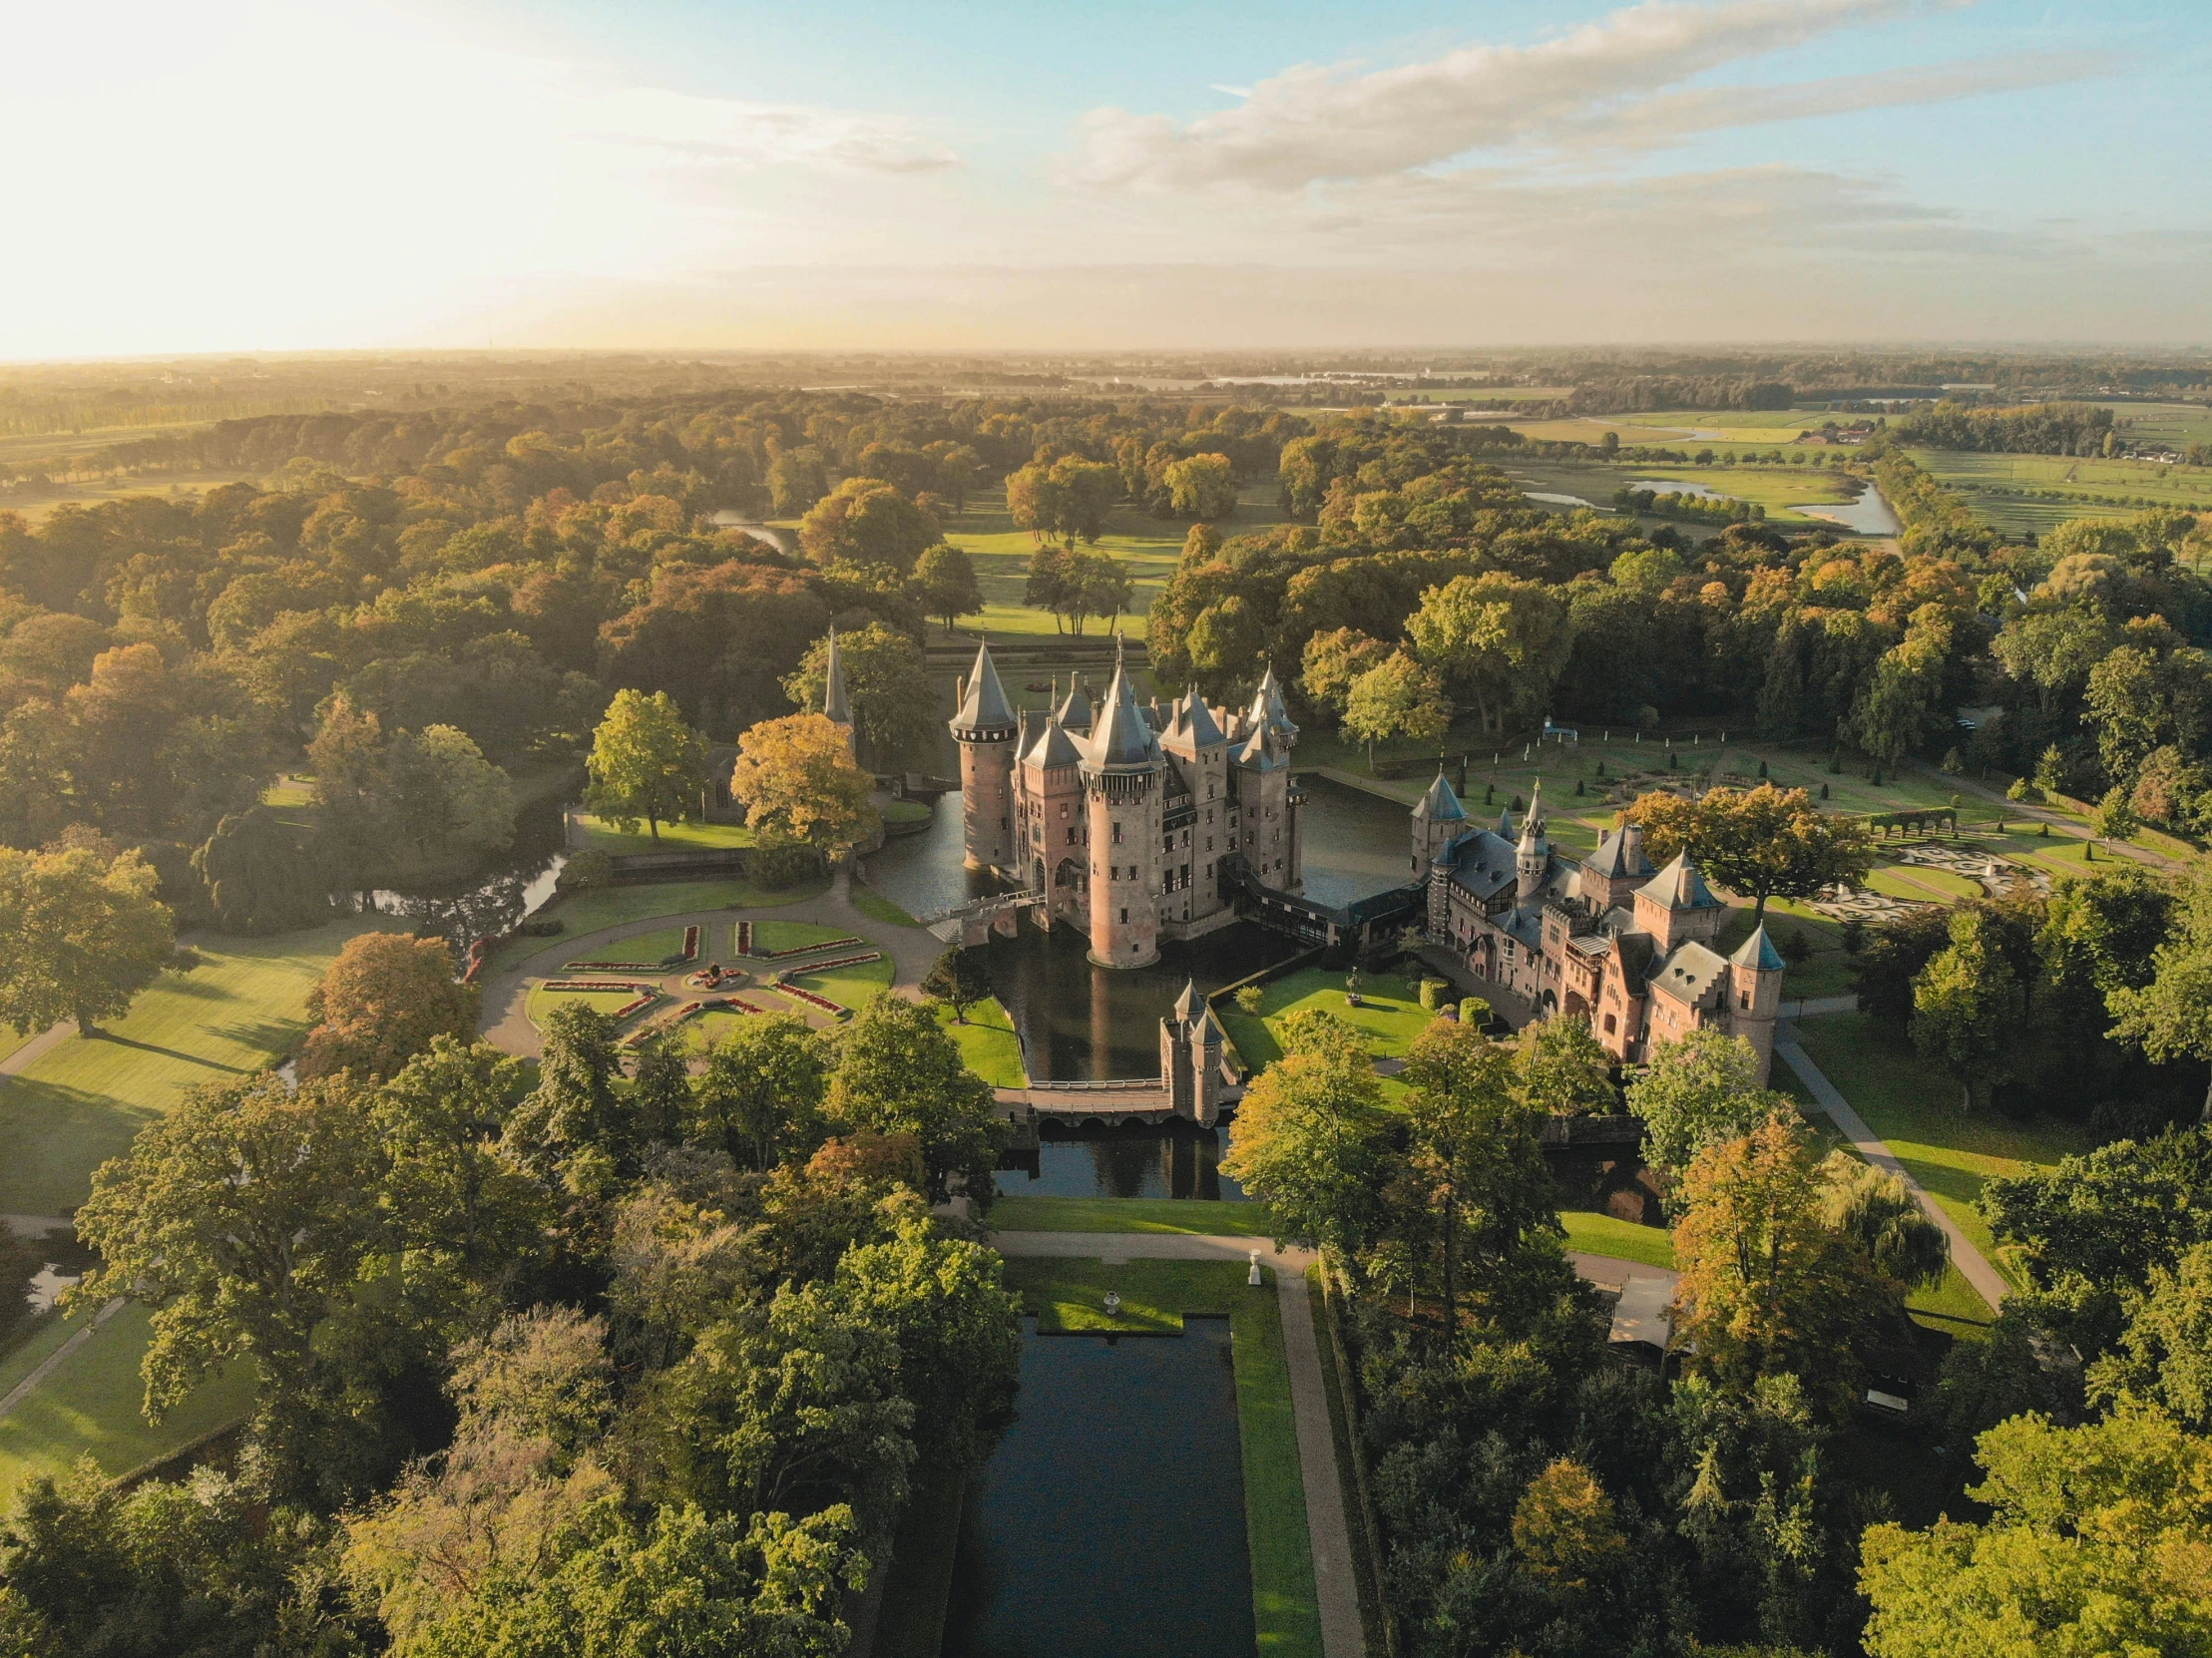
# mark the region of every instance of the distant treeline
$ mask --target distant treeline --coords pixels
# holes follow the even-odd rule
[[[2110,409],[2082,403],[2046,403],[2002,409],[1976,409],[1946,400],[1930,410],[1906,416],[1895,429],[1899,440],[1907,444],[1962,451],[2055,455],[2088,455],[2102,453],[2113,430],[2114,416]]]
[[[1794,390],[1787,382],[1732,376],[1696,376],[1638,375],[1625,377],[1588,379],[1577,385],[1570,403],[1576,413],[1624,413],[1686,408],[1724,410],[1786,410],[1793,406]]]

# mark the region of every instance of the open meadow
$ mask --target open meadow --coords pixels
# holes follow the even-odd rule
[[[1996,530],[2011,535],[2044,533],[2072,518],[2128,516],[2154,506],[2212,513],[2212,469],[2133,460],[1916,450],[1911,455],[1919,466],[1964,497],[1976,513]]]

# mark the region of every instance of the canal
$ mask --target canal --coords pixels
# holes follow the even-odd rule
[[[943,1651],[945,1658],[1252,1658],[1256,1643],[1229,1319],[1189,1317],[1180,1337],[1038,1336],[1034,1320],[1025,1320],[1017,1418],[969,1493],[958,1540]]]

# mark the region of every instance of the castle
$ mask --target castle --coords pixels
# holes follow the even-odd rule
[[[951,730],[960,750],[965,862],[1045,896],[1036,913],[1044,927],[1066,922],[1087,935],[1094,964],[1132,969],[1156,962],[1161,941],[1197,938],[1235,920],[1220,864],[1233,853],[1262,885],[1295,894],[1302,886],[1298,814],[1304,798],[1291,782],[1289,753],[1298,736],[1271,668],[1240,712],[1208,705],[1195,690],[1174,701],[1139,704],[1117,648],[1113,677],[1095,713],[1079,674],[1059,705],[1047,710],[1014,710],[984,642],[959,688]]]
[[[1474,826],[1441,771],[1412,813],[1413,873],[1427,887],[1427,935],[1454,952],[1476,978],[1502,987],[1543,1018],[1561,1013],[1584,1018],[1600,1043],[1620,1060],[1635,1061],[1695,1029],[1714,1027],[1747,1039],[1758,1054],[1762,1086],[1769,1072],[1785,965],[1760,926],[1726,958],[1712,947],[1728,914],[1685,851],[1659,870],[1646,858],[1637,826],[1618,827],[1578,864],[1561,857],[1549,846],[1540,784],[1517,837],[1508,811],[1493,831]]]

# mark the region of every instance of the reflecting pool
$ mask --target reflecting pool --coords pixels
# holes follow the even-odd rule
[[[1227,1146],[1227,1131],[1178,1120],[1166,1124],[1078,1130],[1047,1121],[1041,1128],[1042,1142],[1037,1150],[1004,1152],[996,1184],[1003,1195],[1240,1200],[1245,1196],[1235,1178],[1219,1173],[1218,1163]]]
[[[1255,1635],[1228,1319],[1190,1318],[1181,1337],[1039,1336],[1026,1319],[1017,1419],[969,1492],[958,1541],[943,1652],[946,1658],[1253,1658]]]

